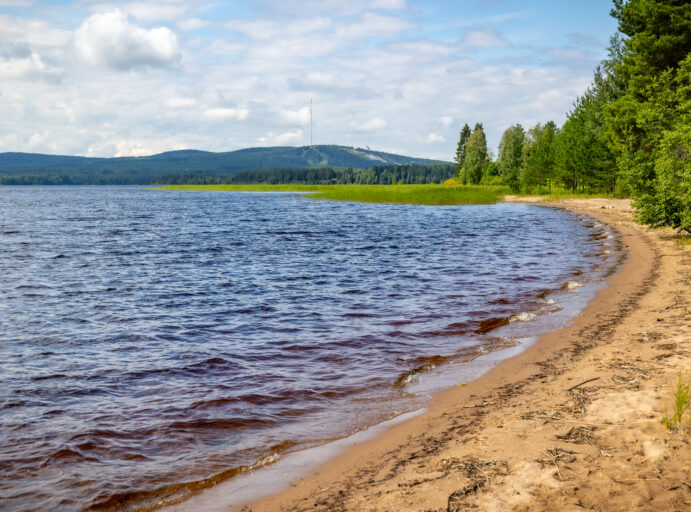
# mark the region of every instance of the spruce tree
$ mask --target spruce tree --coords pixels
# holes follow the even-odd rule
[[[466,152],[466,147],[467,141],[471,133],[471,130],[466,122],[461,130],[457,147],[456,154],[454,159],[457,172],[457,177],[461,178],[460,177],[463,166],[465,160]]]
[[[523,152],[523,164],[520,177],[520,188],[525,192],[533,192],[544,186],[550,185],[555,175],[555,169],[554,142],[556,130],[556,124],[551,121],[543,125],[539,123],[529,130]]]
[[[477,184],[481,182],[482,177],[490,162],[486,138],[483,127],[481,123],[477,123],[474,128],[467,141],[465,147],[465,157],[461,172],[461,181],[465,184]]]
[[[512,191],[518,192],[520,187],[519,182],[519,172],[522,166],[523,156],[523,148],[525,140],[525,131],[519,123],[506,129],[503,134],[498,149],[498,159],[499,173],[504,184],[510,187]]]

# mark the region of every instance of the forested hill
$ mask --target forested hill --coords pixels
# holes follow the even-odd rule
[[[419,165],[442,164],[447,162],[411,157],[351,147],[331,145],[319,146],[252,148],[230,152],[216,153],[190,150],[174,151],[143,157],[96,158],[19,153],[0,153],[0,184],[10,185],[15,184],[150,184],[166,176],[227,176],[246,171],[274,169],[336,168],[369,169],[379,166],[398,165]]]

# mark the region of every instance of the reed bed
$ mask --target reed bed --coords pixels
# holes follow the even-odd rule
[[[504,187],[478,186],[412,185],[303,185],[299,184],[283,185],[261,185],[181,185],[158,187],[157,190],[218,191],[253,192],[310,192],[308,198],[314,200],[323,200],[378,203],[440,205],[475,204],[491,204],[499,201],[509,190]]]

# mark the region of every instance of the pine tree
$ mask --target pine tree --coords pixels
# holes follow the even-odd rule
[[[607,134],[612,146],[617,153],[617,167],[634,199],[634,205],[640,209],[640,219],[652,225],[666,225],[691,231],[690,177],[691,173],[691,143],[688,138],[691,122],[691,3],[683,0],[616,0],[612,14],[619,22],[619,31],[629,38],[623,40],[622,60],[616,71],[626,79],[626,91],[606,111]]]
[[[465,123],[460,133],[459,140],[457,147],[456,154],[454,160],[457,171],[457,175],[460,179],[461,170],[462,170],[466,155],[466,147],[467,141],[471,133],[471,131],[467,123]]]

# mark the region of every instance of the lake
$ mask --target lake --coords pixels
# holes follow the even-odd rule
[[[619,239],[604,224],[560,210],[531,205],[431,206],[344,203],[312,200],[297,193],[162,192],[130,187],[0,187],[0,489],[3,511],[56,510],[60,511],[137,509],[157,500],[171,499],[231,477],[289,452],[348,435],[422,405],[432,391],[461,381],[483,355],[499,351],[562,325],[577,314],[621,257]]]

